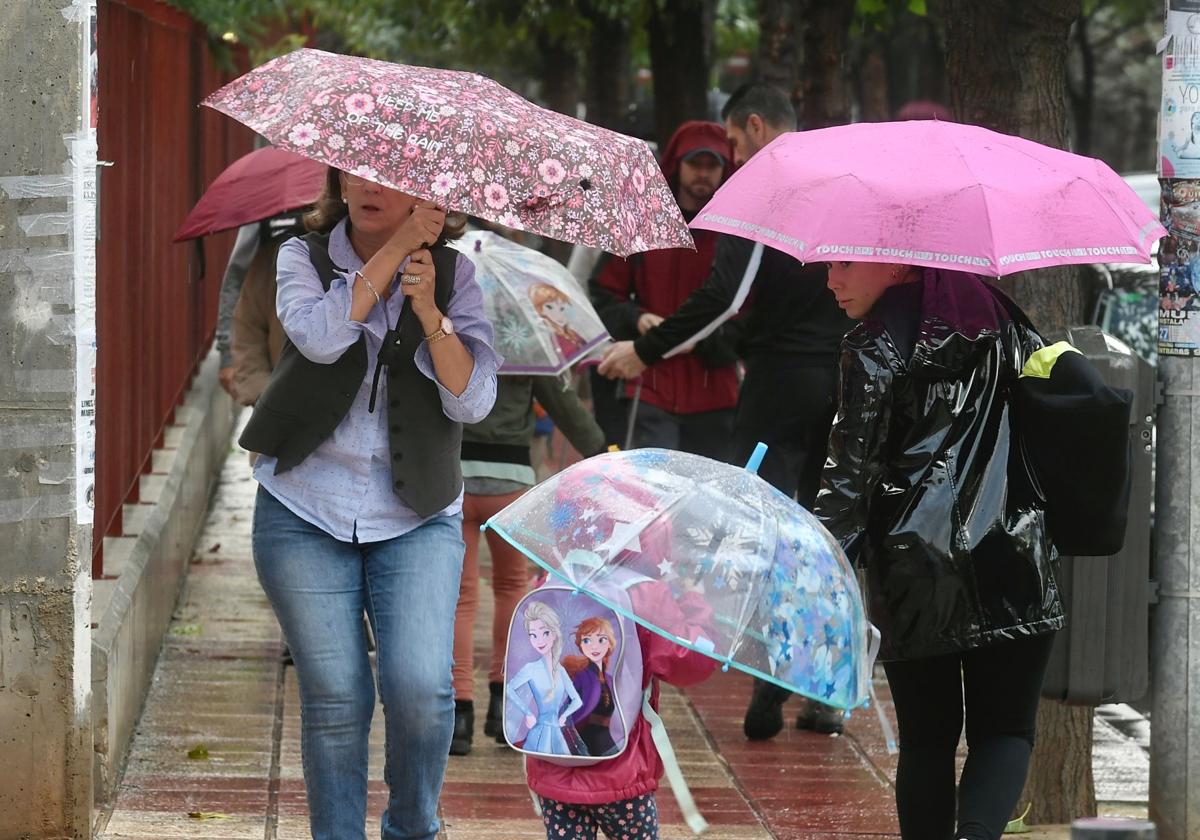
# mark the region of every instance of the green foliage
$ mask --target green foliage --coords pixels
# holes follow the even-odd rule
[[[923,17],[927,15],[927,0],[856,0],[855,13],[857,25],[863,29],[881,31],[889,30],[903,16],[914,15]]]

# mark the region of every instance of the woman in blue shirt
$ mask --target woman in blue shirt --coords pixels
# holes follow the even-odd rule
[[[494,403],[499,356],[491,349],[493,335],[469,259],[431,244],[458,232],[438,206],[346,173],[330,170],[323,195],[306,221],[312,233],[283,243],[279,251],[277,309],[288,341],[241,441],[259,455],[254,474],[259,483],[252,542],[258,574],[294,656],[302,705],[302,752],[313,840],[365,838],[368,738],[376,691],[361,623],[364,609],[374,630],[387,743],[384,776],[391,790],[381,826],[384,840],[430,840],[438,831],[436,812],[453,726],[451,671],[453,624],[462,563],[460,443],[461,424],[481,421]]]

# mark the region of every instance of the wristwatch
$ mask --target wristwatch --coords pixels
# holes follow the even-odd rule
[[[453,322],[447,317],[443,316],[440,323],[439,329],[424,337],[429,344],[435,343],[454,333],[454,329]]]

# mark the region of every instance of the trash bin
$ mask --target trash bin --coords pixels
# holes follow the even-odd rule
[[[1130,819],[1096,818],[1076,819],[1071,826],[1071,840],[1156,840],[1157,834],[1155,824],[1149,821]]]
[[[1082,326],[1046,336],[1047,342],[1068,341],[1092,361],[1108,385],[1134,391],[1130,436],[1132,450],[1130,507],[1125,544],[1118,554],[1106,557],[1062,557],[1059,585],[1067,617],[1067,627],[1057,635],[1043,686],[1043,696],[1068,703],[1093,706],[1113,702],[1134,702],[1144,697],[1149,687],[1149,606],[1154,592],[1150,578],[1153,444],[1153,425],[1157,399],[1156,370],[1127,346],[1094,326]]]

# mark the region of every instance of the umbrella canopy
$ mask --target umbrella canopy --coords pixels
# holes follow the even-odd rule
[[[260,66],[211,95],[204,103],[248,125],[277,145],[367,179],[506,226],[625,255],[643,250],[694,246],[680,212],[647,143],[538,107],[490,79],[476,74],[402,65],[302,48]]]
[[[173,238],[175,242],[192,239],[265,219],[315,202],[321,191],[326,168],[311,159],[277,148],[265,147],[242,156],[217,176],[190,212]]]
[[[683,641],[655,624],[655,615],[629,615],[640,625],[731,666],[827,704],[848,710],[863,705],[870,694],[871,642],[879,636],[866,619],[855,575],[836,541],[810,513],[747,470],[687,453],[656,448],[601,454],[575,465],[537,486],[485,524],[551,573],[620,613],[622,608],[589,590],[607,576],[634,573],[666,584],[678,596],[699,592],[713,609],[717,632],[710,648]]]
[[[1118,175],[1100,161],[974,126],[932,120],[850,125],[782,135],[750,159],[721,187],[691,226],[742,236],[789,253],[804,262],[845,260],[923,265],[995,276],[1054,265],[1103,262],[1150,262],[1150,246],[1165,233],[1155,216]]]
[[[558,375],[594,351],[596,347],[609,339],[609,335],[587,296],[567,269],[554,259],[491,232],[470,232],[449,244],[465,254],[475,264],[476,278],[484,292],[485,311],[495,330],[496,348],[506,360],[498,373],[514,375]]]

